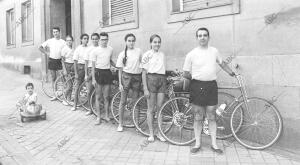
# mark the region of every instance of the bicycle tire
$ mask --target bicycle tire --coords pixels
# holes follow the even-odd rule
[[[111,103],[111,112],[114,119],[118,124],[119,122],[119,108],[121,97],[121,93],[119,90],[113,97]],[[126,104],[124,110],[123,122],[123,126],[129,128],[133,128],[134,126],[132,119],[132,107],[128,106],[126,102]],[[127,97],[127,102],[129,102],[129,98],[128,99]],[[129,94],[128,93],[128,98],[129,96]]]
[[[97,113],[95,105],[95,87],[94,89],[91,93],[91,95],[89,99],[90,100],[89,102],[92,112],[97,116],[98,113]],[[117,83],[113,83],[111,86],[111,91],[110,98],[112,98],[118,91],[118,85],[115,84]],[[102,101],[100,101],[100,110],[104,110]],[[110,99],[110,103],[111,105],[111,101]],[[109,107],[110,109],[110,106]]]
[[[41,84],[42,82],[42,90],[44,94],[50,98],[54,97],[55,95],[54,91],[52,87],[51,77],[49,73],[46,73],[46,75],[42,77]]]
[[[235,108],[232,114],[231,119],[230,125],[232,130],[235,130],[233,123],[236,116],[238,116],[243,110],[243,122],[238,131],[232,131],[234,137],[239,143],[245,147],[250,149],[261,150],[269,147],[277,141],[280,136],[282,129],[282,119],[280,114],[276,107],[272,104],[264,99],[255,97],[249,99],[238,104]]]
[[[172,144],[177,145],[187,145],[192,143],[195,141],[195,137],[193,127],[193,115],[191,109],[191,104],[189,103],[189,99],[185,97],[175,97],[165,102],[161,108],[158,113],[158,124],[159,130],[161,134],[166,140]]]
[[[147,122],[147,108],[148,110],[147,103],[147,98],[145,96],[141,96],[135,103],[132,112],[132,118],[134,125],[135,126],[137,131],[146,136],[148,136],[150,135],[149,128]],[[156,120],[154,119],[153,119],[154,121]]]
[[[66,77],[64,75],[60,75],[55,81],[54,86],[54,92],[55,96],[59,101],[63,101],[65,99],[64,96],[64,89],[66,88],[64,88],[66,80]]]

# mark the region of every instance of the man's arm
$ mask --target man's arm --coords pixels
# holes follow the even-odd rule
[[[44,47],[40,45],[39,48],[40,52],[41,52],[46,55],[48,55],[48,53]]]
[[[218,65],[221,67],[221,68],[231,76],[235,76],[236,75],[235,72],[233,72],[231,68],[228,66],[226,62],[222,61],[222,63]]]
[[[66,75],[67,73],[65,63],[65,57],[63,55],[61,59],[63,69],[63,73]]]

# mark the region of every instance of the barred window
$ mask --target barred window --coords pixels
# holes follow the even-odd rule
[[[133,0],[103,0],[102,2],[102,6],[103,16],[102,18],[103,26],[113,25],[117,24],[121,24],[126,23],[133,22],[135,17],[134,14],[134,5]]]
[[[6,29],[7,39],[7,43],[8,47],[10,45],[15,45],[15,11],[13,8],[6,11]]]

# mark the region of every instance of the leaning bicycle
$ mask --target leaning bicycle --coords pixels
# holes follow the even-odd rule
[[[280,114],[276,107],[273,104],[266,100],[258,97],[248,97],[245,86],[244,82],[243,77],[237,75],[237,78],[241,93],[240,101],[235,107],[231,116],[230,125],[232,130],[238,130],[232,132],[235,138],[239,143],[247,148],[260,150],[271,146],[277,141],[280,136],[282,129],[282,119]],[[236,122],[236,118],[239,118],[242,113],[243,119],[242,124],[237,128]]]

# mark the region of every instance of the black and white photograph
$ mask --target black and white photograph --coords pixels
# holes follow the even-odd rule
[[[0,165],[203,165],[300,165],[300,0],[294,0],[0,0]]]

